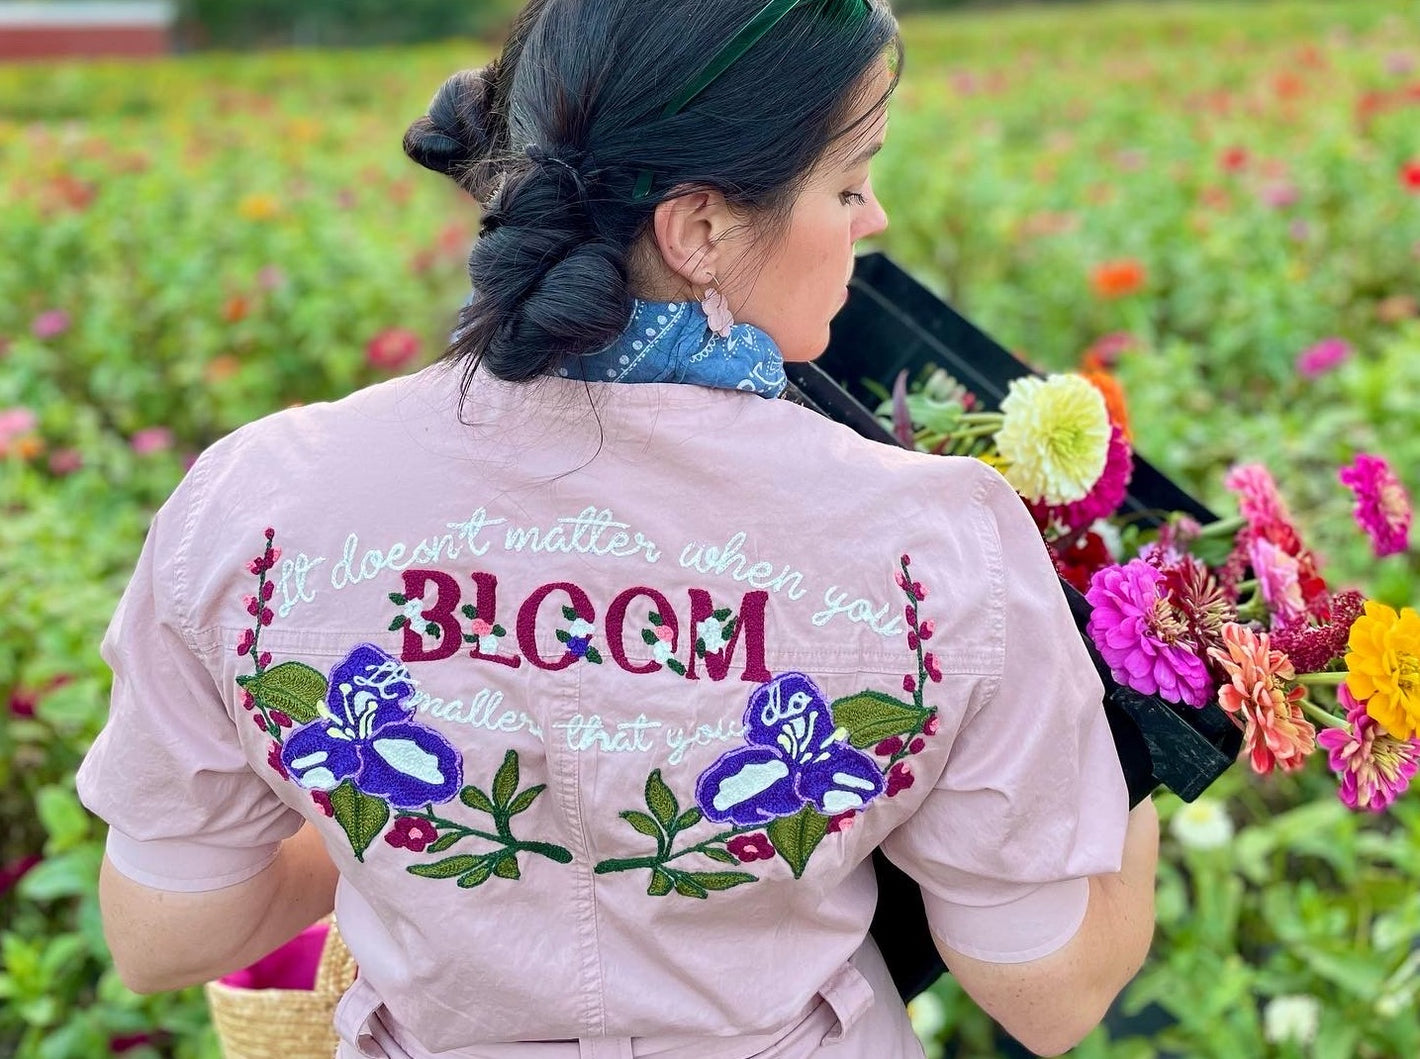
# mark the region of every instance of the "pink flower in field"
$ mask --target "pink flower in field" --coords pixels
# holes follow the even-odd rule
[[[0,867],[0,896],[4,895],[16,885],[23,877],[40,864],[43,860],[40,856],[31,854],[23,857],[18,860]]]
[[[68,313],[62,310],[50,310],[40,314],[32,323],[32,332],[35,337],[41,340],[46,340],[57,337],[68,331],[71,325],[71,319]]]
[[[1339,778],[1338,798],[1351,809],[1381,812],[1406,791],[1420,764],[1420,739],[1399,740],[1390,735],[1368,714],[1364,703],[1358,703],[1344,683],[1338,690],[1339,700],[1346,709],[1349,728],[1326,728],[1317,735],[1316,743],[1328,752],[1328,764]]]
[[[133,452],[141,456],[150,455],[170,449],[173,444],[173,437],[171,431],[164,427],[150,427],[139,430],[130,439],[130,446]]]
[[[390,328],[375,336],[368,344],[366,352],[368,362],[374,367],[381,370],[394,371],[401,369],[419,356],[421,341],[417,335],[410,331],[399,328]]]
[[[1263,599],[1271,612],[1273,626],[1278,627],[1306,619],[1307,609],[1301,586],[1300,565],[1297,559],[1287,553],[1270,541],[1262,538],[1254,538],[1249,544],[1249,561],[1258,580]]]
[[[286,273],[277,265],[267,265],[260,270],[257,276],[258,285],[264,290],[271,291],[279,288],[286,283]]]
[[[1170,701],[1186,703],[1199,709],[1207,703],[1212,687],[1207,667],[1198,653],[1199,646],[1190,639],[1187,620],[1174,607],[1164,591],[1165,575],[1145,561],[1135,560],[1121,566],[1112,566],[1096,572],[1086,595],[1093,608],[1087,630],[1119,682],[1147,694],[1157,694]]]
[[[1396,52],[1386,56],[1385,67],[1387,73],[1396,76],[1406,76],[1415,69],[1415,61],[1412,55],[1401,52]]]
[[[1338,337],[1329,337],[1308,348],[1299,355],[1296,361],[1296,370],[1305,377],[1314,378],[1333,370],[1351,357],[1353,350],[1350,344]]]
[[[1380,457],[1362,453],[1358,455],[1352,465],[1341,469],[1338,475],[1341,482],[1353,491],[1355,497],[1354,518],[1371,539],[1375,556],[1379,558],[1408,551],[1410,531],[1413,519],[1413,508],[1410,495],[1386,460]]]
[[[83,467],[83,456],[78,450],[71,448],[57,450],[50,455],[49,462],[50,472],[58,476],[64,476],[75,472]]]
[[[4,455],[12,442],[33,432],[38,427],[38,418],[32,410],[26,407],[21,406],[0,410],[0,456]]]
[[[1259,197],[1263,204],[1274,209],[1282,209],[1293,205],[1298,201],[1299,193],[1295,185],[1288,181],[1275,181],[1264,186],[1259,193]]]

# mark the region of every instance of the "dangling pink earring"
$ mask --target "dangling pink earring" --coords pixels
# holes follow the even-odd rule
[[[706,292],[701,301],[701,305],[708,319],[711,330],[721,337],[729,337],[736,322],[730,310],[728,303],[722,293],[712,286]],[[711,282],[717,282],[712,274]]]

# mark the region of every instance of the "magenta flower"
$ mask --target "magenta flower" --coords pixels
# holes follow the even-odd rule
[[[404,848],[415,853],[422,853],[428,845],[438,838],[437,829],[428,819],[404,816],[397,819],[392,828],[385,836],[386,843],[396,848]]]
[[[1065,505],[1048,505],[1037,502],[1028,503],[1033,515],[1043,530],[1055,525],[1061,526],[1066,535],[1077,533],[1091,526],[1098,520],[1112,515],[1124,501],[1133,472],[1133,455],[1131,446],[1123,430],[1118,424],[1114,424],[1107,453],[1105,467],[1099,479],[1083,499]]]
[[[150,427],[137,431],[130,439],[130,446],[135,453],[141,456],[146,456],[170,449],[173,443],[173,437],[171,431],[164,427]]]
[[[1340,469],[1338,477],[1355,495],[1354,518],[1371,539],[1375,556],[1379,558],[1408,551],[1413,512],[1411,496],[1385,459],[1368,454],[1359,454],[1353,465]]]
[[[1271,623],[1274,628],[1306,620],[1307,606],[1302,591],[1300,562],[1267,539],[1254,538],[1249,545],[1249,559],[1258,581],[1263,599],[1271,613]]]
[[[1339,337],[1329,337],[1308,348],[1299,355],[1296,362],[1296,370],[1305,377],[1314,378],[1333,370],[1349,359],[1353,351],[1349,343]]]
[[[32,335],[41,340],[46,340],[57,337],[68,331],[71,325],[71,319],[68,313],[62,310],[52,310],[41,313],[32,323]]]
[[[1159,695],[1168,700],[1202,708],[1211,697],[1212,683],[1206,666],[1189,635],[1188,623],[1164,592],[1165,575],[1145,561],[1136,559],[1124,565],[1108,567],[1095,573],[1086,596],[1094,609],[1088,624],[1089,634],[1103,655],[1117,681],[1142,693]]]
[[[78,450],[71,448],[65,448],[56,451],[49,456],[49,468],[52,473],[58,476],[62,476],[77,472],[83,465],[83,456]]]
[[[1420,764],[1420,739],[1398,740],[1386,733],[1343,683],[1338,692],[1340,702],[1347,710],[1348,728],[1325,728],[1317,735],[1317,743],[1328,751],[1330,768],[1338,774],[1339,783],[1338,796],[1351,809],[1381,812],[1406,791]]]
[[[890,798],[896,797],[900,793],[912,787],[915,782],[915,774],[910,761],[898,761],[889,771],[886,777],[886,795]]]
[[[730,853],[743,863],[750,863],[761,860],[772,860],[777,852],[766,834],[759,832],[753,834],[733,836],[726,844]]]

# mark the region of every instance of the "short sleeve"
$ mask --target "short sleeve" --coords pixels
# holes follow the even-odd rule
[[[154,518],[134,572],[100,645],[100,654],[114,674],[108,720],[79,767],[75,784],[82,804],[110,825],[106,851],[115,868],[132,880],[158,890],[197,892],[223,888],[248,880],[272,863],[281,841],[298,831],[303,821],[250,766],[220,691],[183,619],[188,523],[197,496],[203,465],[201,459]]]
[[[890,859],[920,884],[932,931],[953,950],[987,962],[1012,963],[1037,959],[1062,947],[1080,929],[1089,899],[1088,876],[1120,871],[1128,811],[1128,792],[1103,706],[1103,686],[1079,633],[1040,534],[1015,491],[993,470],[979,512],[984,575],[991,582],[1000,674],[986,680],[958,730],[941,777],[916,813],[890,834],[883,847]]]

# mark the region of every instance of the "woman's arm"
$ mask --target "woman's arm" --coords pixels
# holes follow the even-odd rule
[[[1097,1025],[1113,1001],[1140,968],[1148,952],[1154,929],[1154,902],[1159,834],[1157,811],[1148,798],[1130,813],[1120,873],[1090,877],[1090,896],[1085,918],[1076,936],[1061,949],[1038,960],[1016,964],[988,963],[957,953],[937,939],[937,946],[946,964],[968,994],[1018,1041],[1039,1055],[1055,1057],[1071,1049]]]
[[[105,935],[121,980],[136,993],[155,993],[183,988],[219,978],[254,963],[333,910],[338,873],[316,829],[308,823],[281,844],[277,857],[262,872],[238,885],[212,891],[192,893],[159,890],[140,885],[120,873],[105,856],[100,874],[99,895]]]

